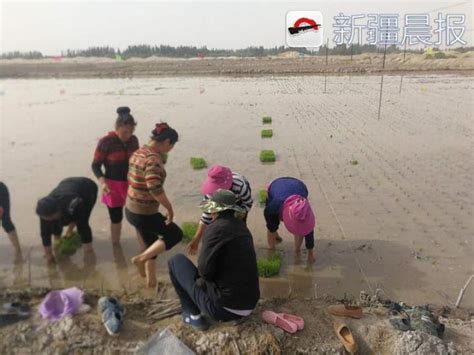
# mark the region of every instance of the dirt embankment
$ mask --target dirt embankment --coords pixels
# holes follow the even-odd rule
[[[182,324],[180,315],[156,321],[154,310],[161,303],[159,297],[149,298],[124,292],[117,296],[126,308],[124,328],[118,337],[109,337],[101,323],[95,307],[99,295],[97,291],[86,292],[85,302],[92,305],[92,310],[88,313],[64,319],[58,322],[48,323],[42,320],[36,311],[38,305],[48,290],[44,289],[36,289],[18,292],[4,291],[1,301],[18,299],[31,303],[35,314],[28,320],[0,328],[0,354],[28,354],[32,353],[53,354],[116,354],[133,353],[142,346],[151,335],[167,327],[192,350],[199,354],[233,354],[240,353],[263,354],[318,354],[322,353],[343,354],[343,349],[333,331],[333,322],[345,322],[351,329],[359,346],[359,353],[364,354],[374,353],[381,354],[425,354],[472,353],[473,348],[471,312],[457,312],[444,308],[437,308],[440,319],[446,326],[445,337],[441,339],[419,332],[408,332],[404,333],[394,330],[389,323],[387,310],[371,298],[362,301],[364,315],[362,319],[348,319],[331,317],[326,310],[327,306],[338,301],[328,296],[317,299],[284,299],[262,300],[254,314],[245,321],[215,324],[207,332],[195,332]],[[294,335],[290,335],[261,321],[259,315],[264,309],[269,309],[301,315],[305,318],[305,328]],[[170,293],[166,292],[161,294],[168,298]],[[162,285],[169,290],[170,285]]]
[[[425,55],[408,53],[404,59],[403,53],[387,55],[383,68],[383,53],[369,53],[351,56],[329,56],[327,63],[325,56],[300,56],[292,51],[277,57],[253,58],[232,58],[176,59],[152,57],[144,59],[134,58],[123,61],[118,61],[106,58],[74,58],[31,60],[0,60],[0,78],[103,78],[126,77],[171,76],[220,76],[225,75],[234,76],[311,74],[342,74],[346,73],[367,74],[384,72],[388,73],[411,72],[433,72],[437,73],[446,72],[471,73],[474,69],[474,52],[461,53],[453,52],[443,59],[427,59]]]

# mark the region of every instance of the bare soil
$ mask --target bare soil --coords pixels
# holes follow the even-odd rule
[[[76,315],[57,322],[49,322],[42,320],[36,310],[48,289],[30,289],[21,291],[5,290],[0,301],[22,300],[33,306],[34,314],[30,319],[0,328],[0,353],[5,354],[29,354],[33,353],[52,354],[120,354],[133,353],[142,346],[151,335],[167,327],[192,350],[199,354],[233,354],[240,353],[263,354],[344,354],[344,350],[333,329],[335,323],[345,323],[352,331],[358,344],[360,354],[404,354],[408,352],[415,354],[473,353],[474,348],[472,322],[472,312],[463,311],[457,313],[447,308],[437,308],[442,321],[446,326],[445,337],[441,339],[419,332],[411,332],[403,333],[393,329],[388,321],[389,317],[387,310],[375,301],[363,302],[364,314],[362,319],[352,319],[330,316],[326,310],[328,305],[343,301],[327,296],[316,299],[273,299],[261,300],[253,315],[243,321],[224,323],[214,323],[207,332],[198,332],[182,324],[180,315],[157,321],[149,315],[160,299],[157,295],[146,297],[137,293],[111,293],[92,290],[86,292],[85,302],[93,307],[89,313]],[[113,295],[119,298],[126,310],[123,330],[118,337],[112,337],[107,334],[97,313],[96,304],[99,296],[104,294]],[[293,335],[288,334],[279,329],[265,323],[260,318],[260,313],[267,309],[301,315],[305,320],[305,328]],[[160,284],[168,290],[161,295],[174,298],[173,291],[169,292],[170,284]]]
[[[384,72],[389,73],[411,72],[452,73],[466,73],[474,70],[473,52],[460,53],[454,52],[448,53],[455,58],[443,59],[426,59],[424,54],[417,54],[409,53],[404,57],[403,53],[387,55],[383,66],[383,53],[368,53],[351,56],[329,56],[327,63],[324,56],[300,56],[294,52],[288,52],[276,57],[252,58],[229,58],[179,59],[152,57],[144,59],[138,58],[131,58],[120,62],[107,58],[65,58],[60,61],[52,59],[30,60],[0,60],[0,78],[101,78],[175,76],[244,76],[267,75],[336,74],[352,73],[367,74]]]

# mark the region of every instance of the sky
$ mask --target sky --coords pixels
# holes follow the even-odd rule
[[[2,53],[18,50],[23,51],[37,50],[46,55],[57,55],[67,49],[83,49],[94,46],[108,46],[124,49],[129,45],[138,44],[158,45],[165,44],[174,46],[189,45],[200,47],[231,49],[259,46],[269,47],[285,45],[286,27],[286,13],[291,10],[318,10],[323,14],[324,42],[329,39],[331,48],[334,44],[332,29],[334,21],[333,17],[342,12],[346,15],[377,13],[399,14],[402,22],[405,13],[429,13],[432,21],[439,11],[444,14],[466,14],[466,31],[462,38],[472,47],[472,2],[460,0],[442,1],[388,1],[364,2],[352,0],[342,1],[228,1],[222,0],[217,2],[201,1],[48,1],[8,1],[0,0],[1,36],[0,48]]]

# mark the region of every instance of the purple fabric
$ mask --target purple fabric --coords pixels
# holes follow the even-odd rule
[[[83,303],[83,291],[76,287],[70,288],[58,291],[53,291],[49,292],[41,304],[40,303],[39,311],[43,319],[52,320],[59,320],[69,315],[73,315]]]

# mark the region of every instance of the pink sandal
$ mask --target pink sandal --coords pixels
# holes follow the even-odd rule
[[[299,317],[295,315],[283,313],[278,313],[278,315],[284,319],[293,323],[297,325],[298,330],[302,330],[304,327],[304,322],[303,318]]]
[[[266,322],[273,325],[278,327],[289,333],[293,334],[294,333],[298,330],[298,326],[294,323],[293,322],[283,318],[281,315],[272,311],[264,311],[262,314],[262,319]]]

